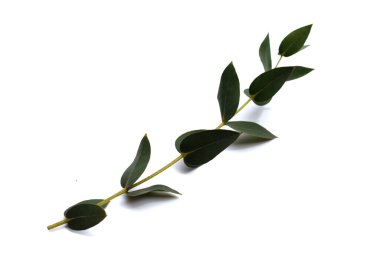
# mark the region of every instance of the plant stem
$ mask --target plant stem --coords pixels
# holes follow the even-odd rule
[[[173,160],[163,167],[145,178],[137,182],[127,189],[128,188],[124,188],[118,192],[98,203],[96,205],[101,206],[109,202],[115,198],[126,193],[127,191],[140,185],[160,174],[175,164],[187,155],[185,154],[181,154]],[[59,226],[66,224],[70,219],[64,219],[60,221],[55,223],[48,226],[47,229],[50,230]],[[251,102],[253,98],[249,98],[244,104],[239,107],[234,115],[235,116]],[[225,122],[222,122],[215,128],[218,129],[222,128],[225,124]],[[283,56],[281,56],[278,61],[275,67],[276,68],[277,68]]]
[[[279,64],[283,57],[282,55],[281,55],[276,65],[275,64],[275,68],[277,68]]]
[[[48,226],[47,229],[50,230],[59,226],[66,224],[70,219],[64,219],[60,221],[55,223]]]
[[[235,115],[240,112],[243,108],[249,104],[249,102],[251,102],[253,98],[250,98],[239,108],[238,109],[235,114]]]
[[[185,154],[181,154],[169,163],[163,167],[152,174],[141,180],[131,186],[130,189],[131,189],[149,180],[158,175],[169,168],[176,163],[186,156]]]
[[[109,202],[113,199],[127,192],[127,188],[123,188],[123,189],[109,197],[105,199],[98,203],[96,204],[99,206],[101,206]]]

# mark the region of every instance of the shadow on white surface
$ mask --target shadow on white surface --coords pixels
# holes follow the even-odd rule
[[[247,117],[246,121],[250,121],[257,122],[260,118],[264,112],[270,110],[270,108],[263,106],[254,106],[256,107],[252,110],[246,110],[250,112],[246,114],[247,116]],[[252,103],[254,102],[249,102]],[[236,119],[231,119],[234,120]]]
[[[191,168],[185,165],[186,164],[182,161],[181,161],[177,164],[176,165],[176,169],[182,174],[188,174],[195,171],[198,168]]]
[[[62,228],[66,229],[73,233],[83,236],[90,237],[91,237],[95,235],[91,232],[91,228],[86,230],[73,230],[71,229],[67,226],[62,226]]]

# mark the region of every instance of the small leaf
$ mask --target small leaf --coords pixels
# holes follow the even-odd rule
[[[215,158],[219,154],[236,140],[240,134],[240,133],[234,131],[218,129],[213,130],[206,130],[193,133],[184,138],[179,145],[181,154],[185,154],[184,161],[187,166],[194,168],[204,164]]]
[[[250,98],[251,96],[249,92],[249,89],[245,89],[244,92],[244,94]]]
[[[90,199],[88,200],[82,201],[76,204],[76,205],[81,204],[93,204],[95,205],[101,202],[102,201],[104,200],[102,199]],[[100,206],[105,209],[108,206],[109,202],[105,203],[104,205]],[[71,207],[67,209],[64,213],[65,217],[67,212],[70,208],[71,208]]]
[[[150,158],[151,150],[150,144],[147,135],[145,135],[142,139],[139,146],[137,153],[134,160],[131,164],[126,170],[123,174],[121,178],[121,185],[123,188],[127,188],[133,185],[143,173],[146,168]]]
[[[106,212],[105,211],[102,207],[92,204],[77,204],[68,209],[65,215],[66,218],[69,219],[68,223],[67,223],[69,227],[70,228],[74,230],[84,230],[92,227],[96,225],[102,221],[106,216]]]
[[[158,192],[169,193],[180,194],[179,192],[167,186],[163,185],[154,185],[152,186],[134,191],[130,192],[126,192],[129,197],[135,197],[144,195],[149,194],[153,192]]]
[[[267,35],[260,46],[259,51],[259,55],[265,71],[272,69],[272,65],[271,54],[270,44],[269,33]]]
[[[228,122],[227,125],[237,131],[240,132],[250,135],[257,138],[270,140],[276,138],[278,138],[270,132],[259,124],[253,122],[239,121],[231,121],[233,122]]]
[[[224,122],[228,122],[235,114],[239,104],[240,92],[239,80],[235,69],[232,62],[225,68],[222,74],[219,88],[217,96],[221,113],[223,123]]]
[[[254,98],[254,103],[263,103],[271,99],[281,88],[286,81],[293,70],[293,67],[279,67],[281,68],[276,68],[263,73],[256,78],[251,84],[249,88],[249,92]]]
[[[279,55],[287,57],[292,55],[298,52],[304,48],[304,44],[311,30],[312,25],[309,25],[302,27],[295,30],[287,35],[282,41],[279,47]]]
[[[294,66],[292,71],[287,80],[288,81],[290,81],[304,76],[312,71],[313,71],[313,69],[300,66]]]
[[[177,151],[181,153],[180,149],[180,145],[183,140],[184,139],[188,136],[192,134],[198,132],[203,131],[205,130],[194,130],[187,132],[181,135],[177,138],[175,142],[175,146],[177,150]]]

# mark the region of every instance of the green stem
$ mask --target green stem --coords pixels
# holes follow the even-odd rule
[[[282,55],[281,55],[276,65],[275,64],[275,68],[277,68],[279,64],[283,57]]]
[[[181,154],[173,160],[163,167],[145,178],[139,181],[132,185],[129,189],[125,188],[96,204],[99,206],[101,206],[109,202],[115,198],[126,193],[127,191],[140,185],[160,174],[175,164],[187,155],[185,154]],[[59,226],[66,224],[70,219],[64,219],[60,221],[52,224],[47,227],[48,231]],[[234,115],[235,116],[251,102],[253,98],[249,98],[244,104],[239,107]],[[220,129],[221,128],[226,124],[225,122],[221,122],[216,128],[216,129]],[[278,61],[275,67],[276,68],[277,68],[283,56],[281,56]]]
[[[59,226],[66,224],[68,222],[69,222],[70,219],[64,219],[60,221],[52,224],[48,226],[47,227],[48,230],[50,230]]]

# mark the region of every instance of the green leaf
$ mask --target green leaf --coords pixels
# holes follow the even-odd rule
[[[249,89],[245,89],[244,92],[244,94],[250,98],[251,96],[249,92]]]
[[[276,138],[278,138],[270,132],[259,124],[253,122],[241,121],[233,121],[227,123],[228,126],[237,131],[240,132],[250,135],[257,138],[270,140]]]
[[[256,101],[254,98],[253,101],[256,105],[261,106],[263,106],[267,104],[272,100],[270,99],[263,101]]]
[[[121,185],[123,188],[127,188],[133,185],[143,173],[146,168],[150,158],[151,150],[150,144],[147,135],[145,135],[142,139],[139,146],[137,153],[134,160],[131,164],[126,170],[123,174],[121,178]]]
[[[312,25],[309,25],[302,27],[295,30],[286,36],[282,41],[279,47],[279,55],[287,57],[292,55],[296,53],[305,48],[304,44],[310,32]]]
[[[188,136],[192,134],[198,132],[203,131],[205,130],[194,130],[187,132],[181,135],[177,138],[175,142],[175,146],[177,150],[177,151],[181,153],[180,149],[180,145],[183,140],[184,139]]]
[[[267,104],[271,101],[271,99],[267,100],[268,101],[258,102],[253,99],[252,101],[256,104],[260,106],[263,106]],[[251,95],[249,93],[249,89],[245,89],[244,92],[245,95],[251,98]]]
[[[187,166],[194,168],[204,164],[215,158],[219,154],[236,140],[240,134],[240,133],[234,131],[218,129],[213,130],[205,130],[193,133],[189,135],[180,142],[179,147],[180,153],[185,154],[184,161]]]
[[[251,84],[249,88],[249,92],[254,98],[254,103],[263,103],[271,99],[281,88],[286,81],[293,70],[293,67],[279,67],[281,68],[276,68],[263,73],[256,78]]]
[[[272,65],[271,54],[270,44],[269,33],[267,35],[260,46],[259,51],[259,55],[265,71],[272,69]]]
[[[101,202],[102,201],[104,200],[102,199],[91,199],[83,201],[82,201],[76,204],[76,205],[81,204],[92,204],[96,205],[96,204]],[[109,202],[106,203],[101,206],[101,207],[105,209],[108,206]],[[67,209],[64,213],[65,217],[67,212],[70,208],[71,208],[71,207]]]
[[[232,62],[225,68],[222,74],[219,88],[217,96],[221,113],[223,123],[224,122],[228,122],[228,120],[232,118],[236,112],[239,104],[240,93],[239,80],[235,69]]]
[[[67,223],[69,227],[70,228],[74,230],[84,230],[92,227],[96,225],[102,221],[106,216],[106,212],[105,211],[102,207],[92,204],[78,204],[69,208],[65,214],[65,217],[70,220]]]
[[[313,69],[300,66],[294,66],[292,71],[287,80],[288,81],[290,81],[304,76],[312,71],[313,71]]]
[[[180,194],[179,192],[167,186],[163,185],[154,185],[152,186],[134,191],[130,192],[126,192],[129,197],[135,197],[145,195],[154,192],[172,193],[176,194]]]

